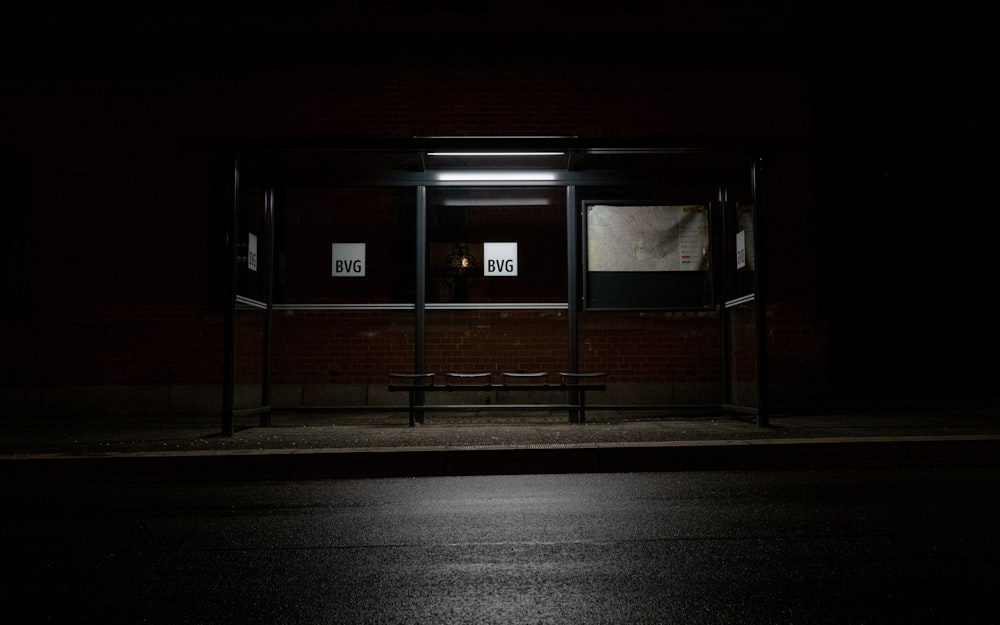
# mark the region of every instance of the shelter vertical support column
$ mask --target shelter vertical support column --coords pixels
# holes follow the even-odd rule
[[[580,256],[579,251],[579,237],[577,224],[576,195],[576,187],[572,185],[566,187],[567,266],[567,300],[568,304],[567,309],[567,365],[569,373],[579,373],[579,329],[578,325],[579,293],[578,285]],[[579,423],[583,413],[574,409],[570,409],[568,419],[570,423]],[[577,404],[579,391],[569,391],[569,405]]]
[[[755,235],[754,257],[755,267],[755,309],[757,378],[757,423],[760,428],[769,426],[767,341],[768,333],[766,318],[766,269],[764,261],[766,230],[761,208],[761,180],[765,165],[763,157],[754,157],[752,174],[754,231]]]
[[[234,431],[235,379],[235,334],[236,314],[238,222],[239,216],[239,182],[240,164],[238,157],[233,160],[233,175],[230,199],[232,203],[228,211],[226,242],[225,299],[223,361],[223,399],[221,429],[221,436],[231,437]]]
[[[424,373],[426,368],[425,355],[426,298],[427,222],[426,216],[427,208],[425,186],[418,186],[416,192],[415,257],[416,276],[414,310],[414,373]],[[410,392],[410,413],[411,417],[410,426],[414,426],[413,417],[416,408],[417,421],[424,423],[424,414],[422,408],[424,404],[424,393],[420,391]]]
[[[273,308],[273,279],[275,239],[274,234],[274,187],[269,187],[265,196],[265,227],[266,263],[264,267],[265,275],[265,301],[266,307],[264,312],[262,350],[261,404],[263,411],[260,416],[259,426],[264,427],[271,426],[271,400],[272,396],[271,379],[271,343]]]
[[[733,365],[732,349],[733,345],[731,323],[732,314],[726,303],[726,299],[729,294],[725,286],[718,283],[725,283],[725,277],[715,281],[717,285],[717,291],[720,295],[720,320],[722,347],[722,356],[723,372],[721,384],[721,394],[723,407],[734,403],[734,399],[732,391]],[[720,186],[718,194],[721,218],[717,217],[717,221],[721,223],[718,231],[724,233],[729,232],[730,222],[733,218],[730,214],[730,207],[728,203],[728,188]],[[721,267],[730,260],[720,250],[716,252],[715,267]]]

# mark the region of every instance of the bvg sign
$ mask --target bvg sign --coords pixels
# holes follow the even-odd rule
[[[484,276],[518,276],[517,251],[517,242],[484,242]]]
[[[334,243],[332,246],[332,275],[338,277],[365,277],[365,243]]]

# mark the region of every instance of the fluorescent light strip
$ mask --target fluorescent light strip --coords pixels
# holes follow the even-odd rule
[[[564,310],[568,309],[568,303],[563,303],[501,302],[497,303],[426,303],[424,307],[428,310]]]
[[[395,304],[274,304],[274,310],[288,310],[292,311],[297,310],[307,311],[312,310],[412,310],[415,308],[414,304],[400,304]]]
[[[436,174],[437,181],[552,181],[556,180],[556,173],[552,172],[532,172],[440,172]]]
[[[443,206],[466,206],[470,207],[479,206],[543,206],[552,204],[548,198],[516,198],[506,199],[500,198],[496,199],[481,198],[477,199],[444,199]]]
[[[427,156],[464,157],[517,157],[540,156],[561,156],[565,154],[564,152],[429,152]]]

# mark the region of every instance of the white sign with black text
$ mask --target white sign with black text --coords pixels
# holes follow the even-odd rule
[[[247,258],[247,266],[250,271],[257,271],[258,259],[258,247],[256,234],[248,233]]]
[[[518,276],[517,242],[483,242],[484,276]]]
[[[365,277],[365,267],[366,243],[332,243],[332,276],[341,277]]]

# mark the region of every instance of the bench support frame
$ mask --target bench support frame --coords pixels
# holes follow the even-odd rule
[[[564,407],[569,411],[570,421],[582,424],[586,423],[586,391],[606,391],[605,373],[560,373],[561,383],[538,382],[520,383],[492,383],[490,373],[448,373],[447,380],[458,383],[434,384],[434,373],[421,374],[389,373],[388,392],[408,392],[409,427],[413,427],[418,423],[424,424],[424,412],[428,407],[423,404],[424,393],[432,392],[479,391],[555,391],[571,393],[571,402]],[[504,373],[504,377],[515,382],[526,380],[547,380],[548,373]],[[477,380],[487,380],[481,383]]]

